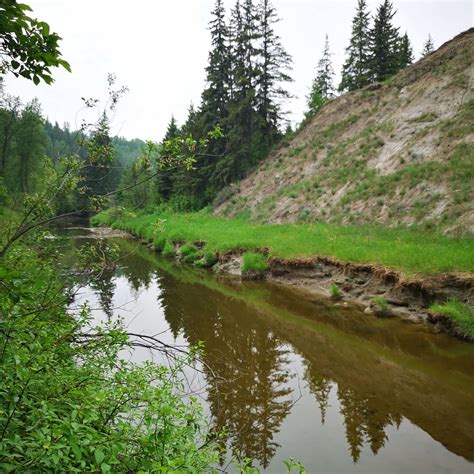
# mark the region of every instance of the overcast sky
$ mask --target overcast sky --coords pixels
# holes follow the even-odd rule
[[[72,74],[62,70],[54,70],[55,83],[51,86],[44,85],[36,86],[24,79],[7,78],[7,92],[20,96],[25,102],[37,96],[42,104],[45,117],[60,123],[69,122],[72,128],[79,126],[82,116],[82,96],[100,98],[106,95],[106,73],[113,72],[118,76],[118,83],[128,85],[129,93],[122,99],[113,121],[112,133],[130,138],[160,140],[173,113],[180,124],[185,120],[190,102],[198,105],[205,78],[204,69],[207,63],[210,39],[207,27],[214,0],[72,0],[28,0],[36,17],[46,22],[63,38],[60,49],[72,67]],[[278,25],[277,30],[286,49],[293,57],[293,82],[288,88],[297,97],[288,103],[289,117],[294,123],[301,120],[305,107],[305,102],[324,43],[325,33],[329,35],[334,67],[338,80],[357,0],[272,0],[282,20]],[[474,25],[473,0],[394,0],[397,11],[395,22],[402,32],[407,31],[414,47],[415,57],[419,58],[423,43],[431,32],[436,47]],[[374,13],[380,0],[368,0],[370,11]],[[229,11],[235,0],[224,0]]]

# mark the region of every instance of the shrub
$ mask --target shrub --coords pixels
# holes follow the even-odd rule
[[[264,273],[268,268],[267,257],[260,253],[254,252],[246,252],[243,256],[242,273],[252,272]]]
[[[336,300],[340,300],[342,297],[342,293],[339,287],[335,284],[331,284],[330,289],[330,294],[332,299],[338,301]]]

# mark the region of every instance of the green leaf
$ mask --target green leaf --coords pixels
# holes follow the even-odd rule
[[[95,459],[97,463],[97,464],[101,464],[105,457],[104,453],[98,448],[97,448],[94,453]]]
[[[48,24],[44,22],[40,22],[39,25],[41,27],[43,35],[46,36],[48,36],[50,31],[50,28]]]
[[[71,446],[71,448],[77,460],[80,461],[82,457],[82,453],[80,449],[77,445],[78,444],[72,443]]]

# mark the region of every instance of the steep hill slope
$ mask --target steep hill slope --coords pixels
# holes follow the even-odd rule
[[[446,43],[427,57],[410,66],[386,83],[372,85],[362,90],[348,93],[333,100],[285,146],[273,153],[248,177],[226,189],[216,201],[216,213],[231,216],[247,211],[258,221],[278,223],[282,222],[321,221],[360,224],[377,222],[387,225],[420,225],[439,228],[448,233],[474,233],[474,29],[470,29]]]

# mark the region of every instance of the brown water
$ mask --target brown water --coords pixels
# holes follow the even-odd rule
[[[474,346],[433,332],[429,328],[393,319],[381,320],[355,309],[336,307],[330,302],[265,282],[245,283],[178,266],[132,241],[120,240],[121,268],[103,275],[100,284],[82,289],[79,300],[89,300],[97,318],[122,316],[131,331],[152,334],[162,333],[159,338],[170,344],[192,344],[203,340],[205,344],[204,360],[212,370],[204,369],[204,374],[189,374],[189,384],[202,399],[208,413],[218,427],[227,427],[230,448],[257,460],[259,467],[269,472],[283,472],[282,460],[292,456],[304,463],[309,473],[342,472],[385,472],[474,473]],[[132,357],[139,361],[152,356],[143,349],[134,353]]]

